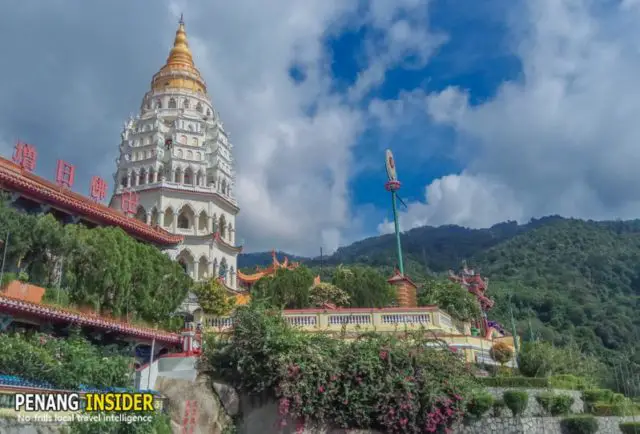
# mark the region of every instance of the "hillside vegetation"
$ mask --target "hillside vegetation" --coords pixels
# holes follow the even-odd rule
[[[423,227],[402,234],[406,273],[419,283],[444,275],[448,269],[457,269],[464,259],[490,279],[489,295],[496,300],[496,306],[489,316],[510,327],[511,310],[519,332],[525,339],[540,338],[561,345],[575,343],[588,353],[596,354],[612,366],[622,366],[630,372],[640,372],[640,317],[637,312],[640,295],[640,220],[611,222],[584,221],[553,216],[533,221],[523,226],[510,221],[487,229],[473,230],[455,226]],[[302,260],[325,280],[331,277],[333,268],[339,264],[358,264],[372,266],[389,275],[396,261],[394,236],[386,235],[366,239],[340,249],[330,256],[323,258],[321,271],[319,258]],[[270,264],[271,254],[263,253],[241,257],[240,265],[246,267]]]

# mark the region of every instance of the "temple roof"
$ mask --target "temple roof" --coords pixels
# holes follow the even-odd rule
[[[0,157],[0,189],[18,193],[37,202],[50,205],[54,208],[62,210],[72,215],[79,215],[84,219],[100,226],[117,226],[121,228],[131,236],[137,239],[161,245],[175,245],[184,240],[182,236],[172,234],[158,227],[153,227],[132,217],[127,217],[118,211],[96,202],[84,196],[61,187],[22,168],[10,160]]]
[[[272,252],[272,264],[268,267],[264,269],[260,269],[259,267],[256,267],[256,273],[250,274],[245,274],[238,270],[237,273],[237,278],[242,282],[248,284],[252,284],[264,277],[272,275],[279,269],[287,269],[292,270],[298,267],[300,263],[294,262],[290,263],[288,257],[285,256],[283,261],[281,262],[277,259],[277,255],[274,249]]]
[[[58,322],[73,323],[82,326],[94,327],[100,329],[114,331],[126,335],[146,340],[154,340],[168,344],[180,344],[183,338],[178,334],[150,328],[137,326],[113,319],[103,317],[96,314],[88,314],[70,309],[66,309],[55,306],[35,303],[4,295],[0,295],[0,312],[18,315],[24,315],[47,320],[53,322]]]

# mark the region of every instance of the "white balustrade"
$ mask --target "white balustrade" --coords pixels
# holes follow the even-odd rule
[[[425,325],[430,323],[430,318],[429,314],[382,314],[382,324],[418,324]]]

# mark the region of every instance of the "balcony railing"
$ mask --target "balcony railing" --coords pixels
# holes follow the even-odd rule
[[[283,311],[283,316],[288,323],[307,331],[318,331],[339,332],[343,330],[350,331],[397,331],[425,329],[437,331],[452,335],[464,335],[464,325],[452,321],[451,317],[435,307],[408,308],[365,309],[339,309],[331,310],[315,309],[287,310]],[[216,332],[226,332],[233,326],[233,317],[223,317],[203,316],[202,321],[204,328]]]

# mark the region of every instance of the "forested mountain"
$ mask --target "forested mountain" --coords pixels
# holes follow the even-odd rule
[[[553,216],[535,220],[523,226],[513,222],[499,224],[487,229],[474,230],[456,226],[422,227],[403,233],[402,239],[406,273],[419,282],[425,278],[444,275],[448,269],[458,268],[463,259],[490,279],[489,295],[496,300],[496,307],[489,315],[509,326],[512,311],[520,333],[527,337],[534,335],[561,344],[573,341],[581,345],[585,351],[596,353],[610,360],[623,358],[640,364],[640,316],[638,311],[640,296],[640,220],[608,222],[584,221]],[[378,268],[385,273],[390,273],[396,261],[395,240],[391,234],[366,239],[340,249],[330,256],[323,258],[324,274],[339,264],[364,264]],[[271,253],[241,255],[240,266],[252,268],[256,265],[268,265],[271,261]],[[321,264],[319,259],[295,258],[316,269]]]

